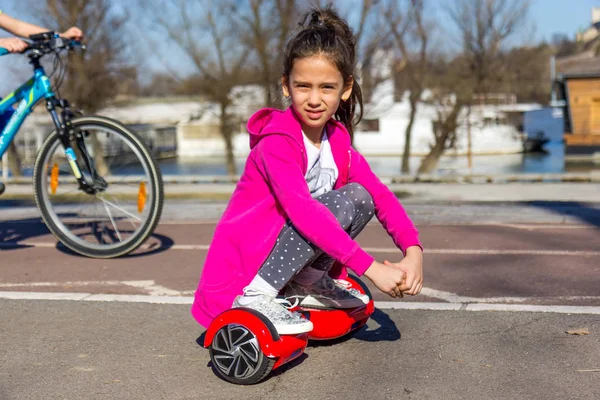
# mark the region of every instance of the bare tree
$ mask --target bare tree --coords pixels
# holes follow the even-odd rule
[[[232,175],[236,173],[233,151],[234,117],[231,112],[232,99],[232,89],[242,83],[241,74],[251,50],[240,41],[240,31],[236,19],[236,14],[241,2],[232,0],[216,1],[208,0],[191,2],[186,0],[157,0],[152,2],[143,2],[148,18],[166,33],[168,39],[188,56],[194,66],[200,82],[202,94],[219,106],[220,131],[225,143],[228,172]]]
[[[502,44],[521,27],[526,23],[529,6],[529,0],[459,0],[454,2],[454,7],[449,9],[449,14],[455,24],[462,41],[463,51],[469,62],[469,68],[475,78],[475,93],[488,93],[490,83]]]
[[[468,63],[465,57],[457,57],[449,62],[439,55],[432,60],[433,69],[430,73],[430,82],[432,89],[432,95],[428,102],[436,108],[436,119],[432,121],[432,125],[434,136],[434,142],[430,147],[430,151],[422,160],[416,175],[434,171],[444,151],[454,146],[460,124],[460,119],[465,109],[471,102],[473,95],[474,82],[466,67]]]
[[[410,109],[409,121],[405,130],[405,144],[402,159],[401,173],[410,173],[409,161],[412,131],[419,101],[426,86],[428,63],[428,53],[429,33],[423,21],[424,0],[410,0],[409,10],[403,11],[397,1],[389,1],[386,6],[384,14],[389,26],[392,40],[401,57],[402,67],[402,73],[406,75],[408,84]],[[408,43],[414,43],[417,47],[416,51],[411,51]]]
[[[264,104],[268,107],[278,107],[282,106],[279,83],[282,69],[281,65],[286,41],[294,27],[299,15],[298,0],[251,0],[247,10],[243,9],[239,10],[238,18],[245,24],[248,31],[248,35],[242,35],[241,39],[256,55],[260,78],[260,82],[264,89],[265,95]]]
[[[434,124],[435,141],[430,153],[422,160],[418,173],[424,173],[433,171],[445,149],[452,144],[456,137],[456,130],[460,125],[458,120],[464,107],[467,115],[467,124],[470,124],[469,117],[474,95],[484,95],[496,84],[499,77],[496,74],[500,51],[504,42],[526,23],[529,0],[457,0],[448,11],[455,24],[462,43],[462,52],[450,65],[450,71],[444,72],[446,78],[433,87],[437,88],[436,102],[438,110],[438,117]],[[468,143],[471,143],[470,130],[468,125]]]
[[[85,33],[87,48],[86,52],[72,52],[68,54],[67,73],[62,92],[75,106],[89,112],[95,112],[122,91],[126,91],[125,85],[120,84],[126,80],[131,83],[137,79],[137,72],[135,68],[127,63],[124,57],[126,46],[125,24],[128,16],[117,14],[113,0],[46,0],[42,2],[31,0],[31,4],[34,9],[41,11],[37,15],[43,15],[41,22],[46,26],[62,31],[72,26],[79,26]]]
[[[385,40],[388,33],[384,25],[376,18],[379,16],[378,7],[379,0],[362,0],[360,3],[360,12],[357,18],[351,21],[354,29],[357,47],[357,52],[358,64],[360,69],[361,79],[360,83],[364,101],[369,102],[376,85],[391,77],[385,74],[381,74],[381,66],[374,65],[376,54],[378,50],[386,51]]]
[[[127,17],[116,15],[112,0],[48,0],[42,1],[28,0],[29,14],[42,25],[59,32],[64,31],[72,26],[78,26],[84,31],[88,48],[86,52],[69,53],[66,66],[66,79],[60,93],[71,102],[74,107],[90,112],[96,111],[119,94],[137,91],[137,69],[126,63],[122,56],[125,50],[124,25]],[[20,159],[14,143],[11,143],[8,153],[10,167],[15,176],[22,176]],[[107,171],[101,152],[96,152],[96,159],[99,171]]]

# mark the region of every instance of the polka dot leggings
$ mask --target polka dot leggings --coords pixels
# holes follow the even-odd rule
[[[307,240],[289,222],[282,230],[272,251],[258,272],[259,276],[275,288],[281,290],[300,270],[309,265],[314,268],[327,271],[331,268],[335,260]],[[341,188],[327,192],[316,199],[326,206],[333,214],[344,229],[354,238],[362,231],[374,214],[374,205],[370,194],[360,184],[351,183]]]

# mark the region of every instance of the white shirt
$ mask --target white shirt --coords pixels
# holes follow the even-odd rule
[[[311,196],[314,198],[332,190],[335,183],[338,177],[339,172],[334,160],[330,144],[328,140],[327,133],[323,132],[320,149],[318,148],[303,134],[304,142],[308,161],[307,166],[307,171],[305,177]]]

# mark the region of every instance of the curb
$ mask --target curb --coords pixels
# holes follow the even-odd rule
[[[549,173],[535,174],[531,173],[498,175],[473,174],[461,175],[443,175],[433,174],[411,175],[380,176],[381,181],[388,184],[401,183],[436,183],[445,184],[467,183],[479,184],[490,183],[494,184],[501,183],[557,183],[562,182],[575,183],[582,182],[580,183],[600,182],[600,169],[594,171],[579,173]],[[208,184],[235,184],[240,180],[240,175],[163,175],[163,180],[164,184],[195,184],[199,183]],[[9,177],[4,183],[10,184],[23,185],[23,184],[32,185],[32,177]],[[112,181],[121,181],[123,177],[116,177],[107,179],[109,183]]]

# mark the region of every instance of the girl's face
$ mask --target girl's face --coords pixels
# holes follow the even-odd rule
[[[339,70],[324,55],[314,55],[314,56],[298,59],[294,61],[293,67],[288,79],[284,76],[282,80],[283,95],[291,97],[292,107],[302,121],[302,126],[305,133],[320,133],[326,123],[337,111],[341,100],[346,100],[350,97],[352,89],[352,80],[348,85],[344,85],[343,77]]]

